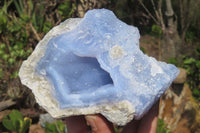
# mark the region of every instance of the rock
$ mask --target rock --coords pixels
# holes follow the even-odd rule
[[[38,124],[32,124],[29,128],[29,133],[45,133],[45,129],[40,126],[42,125]]]
[[[52,123],[57,121],[49,114],[47,113],[45,114],[41,114],[39,120],[39,124],[43,127],[45,127],[45,123],[47,123],[45,122]]]
[[[182,68],[178,68],[180,72],[176,79],[172,82],[174,83],[177,84],[184,84],[186,80],[187,76],[187,74],[186,70]]]
[[[95,9],[87,12],[84,18],[69,19],[58,26],[54,27],[39,43],[34,51],[28,60],[24,61],[20,69],[19,74],[22,83],[30,88],[33,92],[38,103],[49,112],[52,116],[57,118],[70,116],[73,115],[82,115],[100,113],[104,115],[110,121],[118,125],[124,125],[133,119],[140,119],[151,107],[171,84],[178,74],[179,70],[174,65],[156,61],[157,60],[144,54],[139,48],[139,32],[137,28],[126,24],[119,20],[111,11],[104,9]]]
[[[167,90],[163,96],[161,97],[159,114],[159,118],[163,119],[167,126],[171,131],[170,133],[196,133],[200,131],[200,110],[199,106],[194,99],[193,99],[191,90],[187,84],[184,84],[184,85],[180,94],[181,95],[177,95],[174,91],[174,88],[167,89]]]

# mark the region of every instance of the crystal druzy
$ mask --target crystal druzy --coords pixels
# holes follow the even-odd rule
[[[139,40],[140,36],[137,28],[133,26],[128,25],[116,18],[112,11],[105,9],[95,9],[87,12],[83,18],[79,18],[69,19],[51,30],[38,45],[28,60],[23,63],[19,73],[22,83],[31,88],[39,104],[45,108],[53,117],[61,117],[73,115],[101,113],[109,120],[119,125],[124,125],[132,119],[140,119],[152,106],[170,85],[176,77],[178,73],[178,69],[173,65],[157,61],[153,58],[146,55],[139,49]]]

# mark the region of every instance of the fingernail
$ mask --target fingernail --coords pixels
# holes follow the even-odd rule
[[[96,118],[96,116],[85,116],[86,121],[89,126],[91,126],[92,130],[93,131],[97,131],[97,127],[95,122]]]

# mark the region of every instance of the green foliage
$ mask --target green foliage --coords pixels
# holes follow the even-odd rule
[[[188,29],[186,33],[185,38],[186,42],[191,42],[189,43],[193,42],[198,41],[198,38],[200,38],[200,28],[197,22],[196,23],[192,23]]]
[[[0,9],[0,37],[2,41],[0,41],[0,64],[1,68],[0,73],[0,80],[11,80],[18,77],[18,70],[21,64],[22,60],[26,59],[33,49],[39,39],[38,38],[40,32],[47,33],[53,26],[50,20],[46,21],[44,9],[45,5],[43,4],[34,3],[32,0],[7,0],[8,2],[4,1],[1,9],[1,6]],[[16,11],[8,11],[9,7],[12,3],[12,9],[16,9]],[[1,84],[0,86],[2,88],[1,86],[8,86]],[[41,3],[44,0],[40,0]],[[4,74],[3,70],[6,71]],[[8,83],[4,82],[4,84]]]
[[[189,58],[184,56],[183,59],[184,60],[183,63],[182,67],[186,69],[187,73],[187,81],[191,88],[192,88],[193,96],[198,100],[200,100],[200,88],[198,88],[200,84],[200,47],[196,49],[196,53],[197,57],[195,58],[191,58],[193,57]]]
[[[168,61],[168,63],[173,64],[177,66],[178,64],[176,58],[169,58]]]
[[[144,47],[140,47],[140,50],[144,53],[146,54],[146,51]]]
[[[63,122],[59,121],[57,121],[53,123],[45,123],[45,132],[48,133],[65,133],[65,124],[64,126]]]
[[[0,79],[4,78],[3,77],[3,70],[4,69],[0,68]]]
[[[162,30],[160,26],[158,25],[154,25],[156,24],[152,25],[151,32],[151,34],[157,37],[161,37],[162,33]]]
[[[52,27],[52,23],[50,22],[45,22],[43,25],[43,29],[41,30],[45,33],[47,33]]]
[[[14,3],[18,13],[19,17],[21,23],[30,24],[34,27],[36,31],[40,32],[44,32],[47,33],[52,27],[52,23],[51,25],[50,21],[45,21],[44,12],[45,5],[41,4],[38,4],[34,5],[34,3],[30,0],[24,1],[26,0],[15,0]],[[39,2],[43,2],[43,0],[39,0]],[[45,29],[45,31],[42,30]],[[48,26],[48,30],[47,28]],[[49,24],[46,24],[47,23]]]
[[[166,124],[165,124],[163,119],[158,119],[158,123],[156,131],[156,133],[169,133],[170,131],[171,130],[167,129]]]
[[[10,15],[7,11],[8,10],[8,6],[13,2],[15,3],[16,7],[18,12],[22,12],[23,10],[21,6],[22,6],[20,1],[20,5],[17,5],[17,1],[15,0],[13,1],[9,1],[8,3],[5,2],[2,9],[0,9],[0,18],[5,18],[5,20],[1,22],[0,21],[1,33],[3,34],[0,34],[3,39],[6,40],[5,42],[0,44],[0,60],[3,60],[3,64],[2,64],[5,70],[10,69],[10,70],[14,70],[17,65],[18,67],[19,63],[19,59],[24,59],[30,54],[30,50],[27,49],[29,49],[27,46],[28,39],[27,24],[26,24],[28,20],[27,19],[25,16],[21,15],[20,14],[20,18],[18,18],[15,16]],[[12,71],[9,72],[13,73]]]
[[[55,25],[61,22],[61,17],[66,18],[70,17],[74,11],[75,7],[74,2],[70,2],[58,1],[52,3],[48,0],[5,0],[0,2],[0,92],[7,94],[3,96],[11,96],[12,99],[16,96],[12,94],[12,90],[10,94],[9,88],[15,88],[19,85],[20,90],[24,88],[19,84],[14,82],[18,77],[18,72],[22,62],[24,60],[31,54],[36,45],[47,32]],[[28,101],[29,95],[25,97],[25,91],[19,91],[19,95],[24,97],[16,97],[19,98],[23,98]]]
[[[31,124],[31,119],[26,117],[24,119],[22,115],[19,111],[15,110],[13,110],[11,113],[4,117],[2,123],[4,127],[11,131],[14,131],[18,133],[25,133],[27,131]]]
[[[114,127],[114,132],[116,133],[120,133],[120,129],[119,131],[118,127]]]
[[[8,5],[9,7],[12,2],[12,1],[7,2],[5,1],[3,6],[0,10],[0,35],[3,31],[4,30],[5,30],[7,22],[8,22],[8,18],[7,13],[8,15],[7,11]]]
[[[0,6],[0,38],[2,39],[2,43],[0,40],[0,55],[1,67],[7,72],[5,76],[10,76],[8,77],[2,77],[2,73],[0,70],[0,79],[4,78],[5,79],[12,79],[17,77],[17,71],[21,64],[22,60],[26,59],[33,49],[36,44],[40,39],[40,33],[44,34],[48,32],[53,26],[53,22],[50,18],[54,19],[53,16],[49,16],[44,13],[48,10],[45,4],[41,4],[48,1],[42,0],[37,1],[29,0],[9,0],[4,2],[2,8]],[[64,3],[57,6],[58,10],[62,17],[70,17],[75,10],[75,6],[72,2],[67,1],[61,3]],[[12,3],[12,9],[16,9],[16,11],[8,11],[9,7]],[[51,6],[53,5],[48,5]]]
[[[186,38],[185,36],[186,42],[192,42],[197,39],[196,38],[196,37],[193,31],[187,31],[186,34]]]
[[[174,64],[174,65],[182,67],[186,69],[187,73],[187,82],[191,88],[192,90],[193,97],[197,100],[200,100],[200,87],[199,89],[200,83],[200,46],[198,49],[197,47],[195,54],[196,52],[196,58],[183,56],[183,61],[181,64],[179,61],[179,64],[175,58],[170,58],[168,61],[168,63]]]
[[[18,70],[17,70],[13,72],[10,76],[11,79],[17,78],[18,76]]]
[[[58,8],[58,12],[61,16],[63,20],[64,19],[71,17],[72,13],[74,12],[76,8],[74,2],[73,4],[69,1],[65,1],[65,2],[59,5]]]
[[[194,97],[198,100],[200,100],[200,90],[195,88],[196,89],[193,89],[192,93]]]

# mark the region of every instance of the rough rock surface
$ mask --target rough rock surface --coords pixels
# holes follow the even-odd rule
[[[64,117],[74,115],[101,113],[109,120],[119,125],[124,125],[134,118],[139,119],[145,114],[171,84],[178,74],[179,70],[173,65],[157,61],[153,58],[143,54],[139,47],[139,38],[140,36],[137,28],[126,24],[117,19],[115,15],[111,11],[104,9],[95,9],[87,12],[84,18],[69,19],[58,26],[54,27],[44,38],[38,45],[28,60],[24,61],[20,69],[19,75],[23,84],[29,87],[33,92],[38,103],[43,107],[54,117]]]
[[[173,82],[173,83],[178,84],[184,84],[186,80],[187,76],[187,74],[186,70],[182,68],[178,68],[180,72],[177,77]]]
[[[187,84],[185,84],[181,87],[172,85],[173,88],[167,89],[167,90],[161,98],[160,102],[159,117],[159,118],[163,119],[166,124],[167,124],[167,128],[170,129],[170,133],[199,133],[200,131],[200,115],[199,111],[200,109],[198,104],[193,98],[191,90]]]

